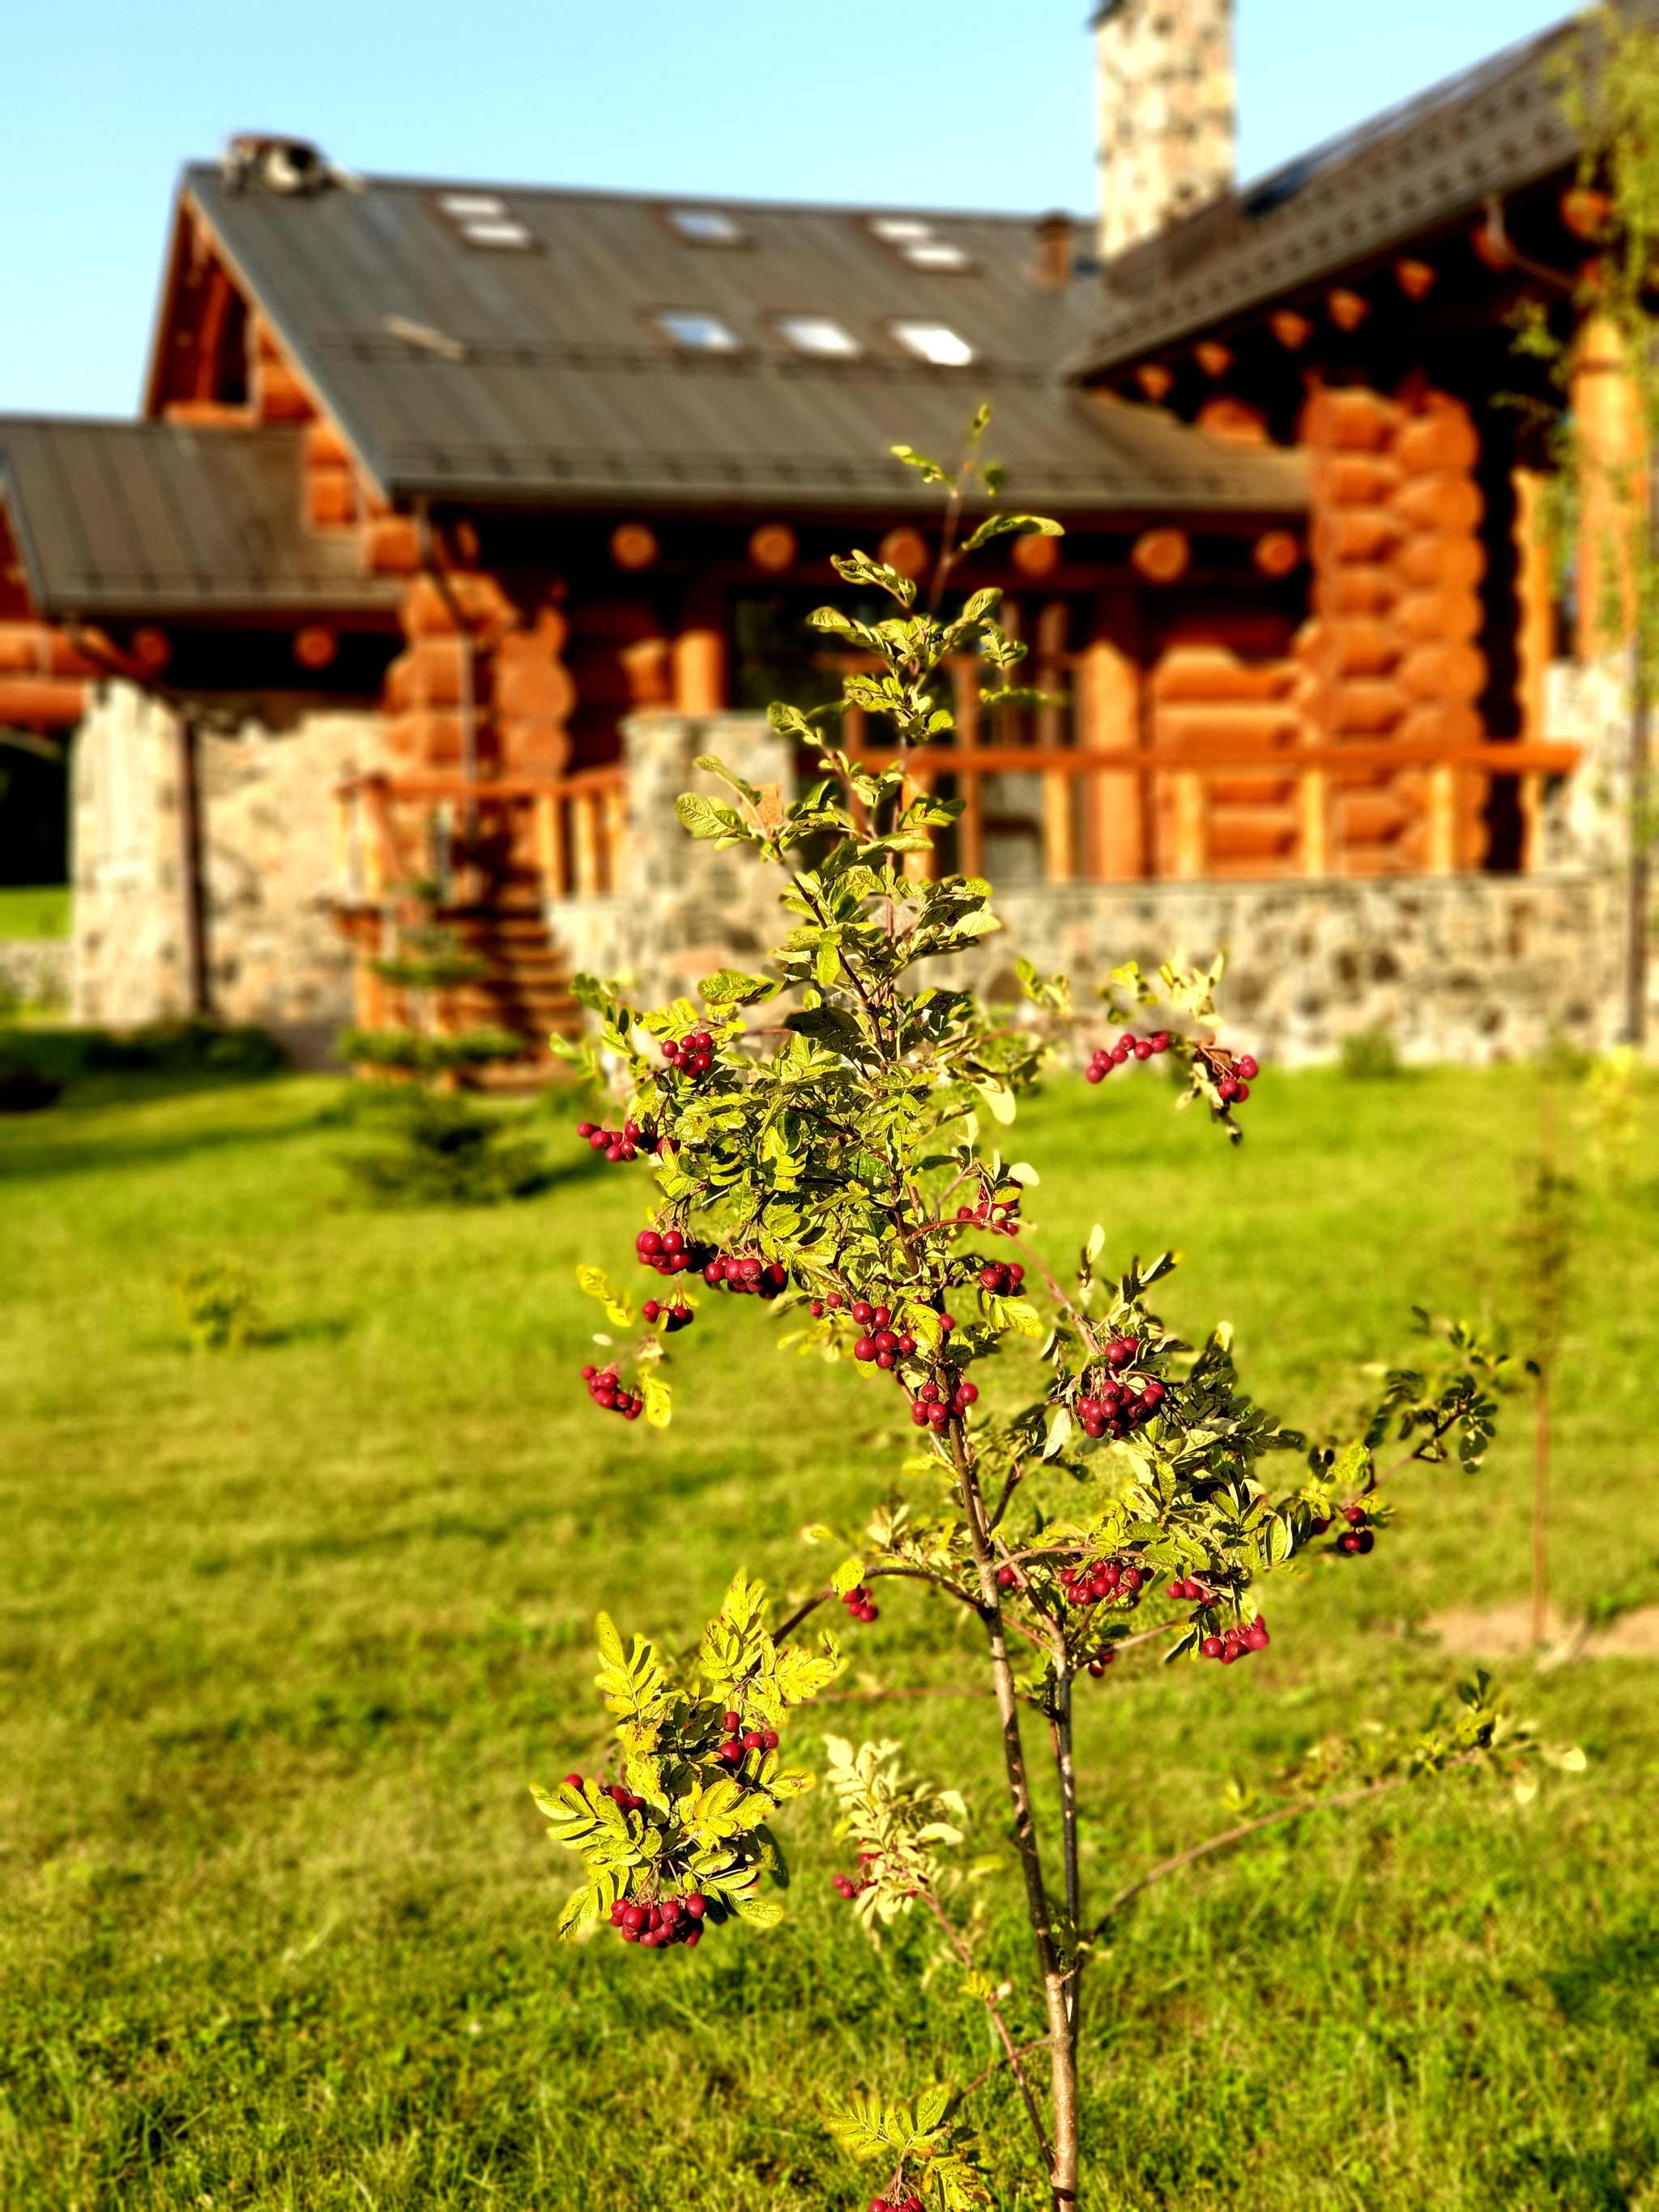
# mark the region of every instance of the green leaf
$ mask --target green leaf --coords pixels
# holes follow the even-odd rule
[[[675,800],[675,812],[683,827],[696,840],[747,842],[751,840],[734,808],[697,793],[683,793]]]
[[[625,1295],[615,1291],[604,1270],[587,1264],[578,1266],[575,1273],[579,1288],[602,1304],[609,1319],[617,1327],[631,1327],[635,1317],[632,1308]]]
[[[701,981],[697,987],[700,996],[709,1005],[738,1005],[761,1002],[776,996],[784,987],[781,982],[724,968]]]
[[[961,551],[965,556],[999,537],[1010,534],[1060,537],[1065,534],[1063,526],[1054,520],[1026,514],[1003,514],[991,516],[981,523],[962,546]]]
[[[640,1379],[647,1422],[656,1429],[666,1429],[672,1422],[672,1387],[655,1368],[644,1370]]]
[[[838,1566],[831,1578],[832,1589],[836,1596],[840,1599],[861,1583],[864,1578],[865,1566],[862,1559],[853,1557],[844,1561]]]
[[[988,1077],[975,1079],[975,1085],[994,1119],[1002,1126],[1011,1126],[1016,1119],[1017,1107],[1014,1093],[1010,1090]]]
[[[775,1899],[739,1895],[732,1901],[737,1914],[750,1925],[763,1929],[775,1927],[784,1917],[784,1907]]]

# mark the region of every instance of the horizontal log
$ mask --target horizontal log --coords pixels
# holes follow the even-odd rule
[[[461,642],[458,635],[417,637],[388,667],[384,684],[387,703],[395,709],[458,707],[461,697]]]
[[[1211,805],[1218,810],[1231,809],[1258,810],[1273,807],[1293,811],[1299,778],[1282,774],[1216,774],[1207,780]]]
[[[44,677],[7,676],[0,678],[0,725],[15,725],[24,728],[69,728],[80,722],[86,710],[86,688],[83,683]]]
[[[1231,739],[1224,743],[1190,744],[1181,748],[1056,749],[988,747],[964,750],[933,746],[904,762],[916,781],[933,785],[946,775],[970,781],[983,775],[1128,775],[1157,778],[1189,769],[1206,771],[1262,767],[1261,754]],[[1572,744],[1509,740],[1448,745],[1358,738],[1305,744],[1271,760],[1274,770],[1325,769],[1388,771],[1445,763],[1493,773],[1571,774],[1582,763],[1582,749]],[[860,765],[878,770],[900,763],[896,752],[870,750],[858,756]]]
[[[1465,643],[1443,643],[1417,647],[1402,659],[1398,672],[1401,683],[1417,698],[1471,701],[1478,697],[1486,686],[1489,672],[1486,659],[1476,647]]]
[[[409,637],[455,636],[458,627],[451,603],[476,635],[498,631],[503,633],[517,626],[519,612],[493,575],[473,572],[446,574],[443,592],[429,575],[419,575],[404,597],[399,612],[399,621]]]
[[[1304,409],[1299,434],[1303,441],[1316,448],[1347,451],[1382,451],[1390,445],[1401,419],[1401,409],[1380,393],[1362,386],[1316,392]]]
[[[1350,732],[1367,735],[1392,732],[1411,702],[1397,683],[1382,678],[1355,678],[1331,684],[1327,694],[1332,733]]]
[[[321,529],[349,526],[358,519],[356,481],[351,471],[330,467],[308,470],[305,479],[307,517],[311,527]]]
[[[304,434],[303,448],[306,462],[311,467],[343,466],[349,468],[354,463],[352,450],[343,435],[332,422],[317,418],[308,424]]]
[[[1440,589],[1403,593],[1393,609],[1392,622],[1401,639],[1408,644],[1438,641],[1467,642],[1480,635],[1484,618],[1480,601],[1472,591]]]
[[[1346,616],[1377,616],[1389,612],[1398,592],[1389,568],[1384,565],[1351,563],[1316,576],[1313,596],[1320,615],[1329,619]]]
[[[363,527],[362,550],[364,568],[369,574],[415,575],[420,568],[420,546],[416,523],[411,516],[388,515],[372,518]]]
[[[470,780],[458,774],[411,772],[375,773],[345,779],[335,788],[339,798],[377,797],[391,804],[434,801],[447,799],[471,799],[481,805],[526,802],[545,798],[562,799],[625,789],[628,779],[627,769],[619,763],[553,775],[481,775]]]
[[[1340,839],[1343,845],[1387,843],[1393,841],[1413,822],[1418,810],[1389,792],[1338,792],[1334,794],[1334,804],[1338,817]]]
[[[1264,748],[1295,737],[1302,726],[1303,711],[1296,702],[1160,702],[1154,709],[1155,741],[1158,744],[1236,741],[1242,746],[1255,745]]]
[[[1433,531],[1405,536],[1395,548],[1389,566],[1401,588],[1474,591],[1484,579],[1487,567],[1486,554],[1480,539],[1467,533]]]
[[[1316,457],[1311,471],[1310,493],[1316,511],[1327,505],[1348,507],[1386,504],[1402,482],[1402,472],[1394,459],[1387,453],[1338,453]]]
[[[1208,825],[1208,857],[1212,860],[1273,858],[1287,855],[1297,848],[1300,836],[1300,822],[1293,809],[1266,811],[1257,814],[1212,814]]]
[[[1401,720],[1395,736],[1403,744],[1454,749],[1480,744],[1486,733],[1479,712],[1470,702],[1449,698],[1438,698],[1415,702]]]
[[[1158,702],[1228,702],[1273,701],[1285,697],[1296,682],[1296,669],[1284,659],[1249,664],[1223,647],[1188,645],[1171,647],[1161,656],[1151,677],[1149,689],[1152,697]]]
[[[1401,523],[1411,531],[1474,532],[1482,521],[1486,507],[1479,486],[1467,476],[1449,472],[1415,477],[1405,480],[1390,501],[1390,509]]]
[[[1402,425],[1395,440],[1393,453],[1403,472],[1409,476],[1473,471],[1480,458],[1480,436],[1465,413],[1445,409],[1410,419]]]
[[[1390,507],[1330,507],[1317,516],[1311,533],[1316,568],[1351,564],[1371,565],[1386,559],[1401,537],[1406,525]]]
[[[1326,625],[1328,665],[1334,678],[1387,674],[1397,660],[1402,647],[1390,623],[1374,617],[1351,617],[1332,619]]]
[[[95,661],[77,651],[62,632],[45,623],[0,623],[0,673],[86,679],[94,678],[108,672]]]

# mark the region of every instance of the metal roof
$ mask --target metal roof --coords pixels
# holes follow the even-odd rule
[[[397,586],[359,574],[356,538],[328,538],[303,526],[298,432],[0,416],[0,488],[37,611],[46,617],[369,610],[396,605]]]
[[[1103,407],[1067,386],[1057,365],[1087,337],[1099,303],[1092,283],[1044,290],[1033,278],[1036,219],[992,215],[793,205],[368,178],[301,195],[232,185],[212,167],[189,168],[183,186],[237,277],[386,495],[565,505],[927,506],[934,498],[890,455],[899,441],[949,456],[981,398],[994,409],[989,449],[1008,465],[1011,498],[1069,510],[1285,510],[1304,503],[1304,478],[1282,456],[1233,452],[1181,427]],[[528,240],[516,249],[471,245],[442,205],[447,194],[499,200]],[[908,359],[893,329],[904,319],[945,323],[975,350],[971,367],[939,368]],[[811,358],[791,349],[776,319],[832,317],[861,349],[855,359]],[[717,315],[737,343],[725,354],[677,350],[653,319],[672,310]],[[959,271],[921,270],[878,232],[883,222],[927,225],[936,242],[959,250]],[[723,216],[740,242],[696,245],[675,231],[674,209]]]
[[[1068,365],[1078,374],[1102,374],[1253,314],[1458,222],[1471,220],[1493,195],[1503,198],[1572,167],[1581,149],[1565,116],[1557,69],[1579,25],[1570,21],[1520,43],[1212,204],[1172,230],[1123,256],[1105,271],[1109,307],[1089,343],[1071,355]],[[1659,0],[1626,0],[1622,13],[1642,21],[1659,18]]]

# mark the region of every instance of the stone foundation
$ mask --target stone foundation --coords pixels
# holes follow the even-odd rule
[[[1615,1042],[1623,1018],[1624,884],[1614,858],[1599,843],[1593,863],[1521,877],[1481,875],[1237,883],[1018,884],[997,893],[1003,931],[929,976],[1000,998],[1016,994],[1015,960],[1070,974],[1081,998],[1121,962],[1135,957],[1150,971],[1170,957],[1202,965],[1227,954],[1221,1000],[1229,1039],[1282,1065],[1331,1060],[1346,1035],[1385,1027],[1407,1060],[1487,1064],[1535,1053],[1556,1033],[1588,1049]],[[549,922],[572,968],[623,976],[646,1006],[693,990],[699,977],[723,964],[754,967],[782,931],[781,878],[740,851],[722,854],[685,836],[672,811],[680,790],[724,788],[690,767],[697,753],[715,752],[753,784],[789,781],[788,755],[761,717],[641,717],[625,727],[630,775],[627,884],[614,897],[555,902]],[[1557,799],[1560,823],[1588,811],[1566,789]]]

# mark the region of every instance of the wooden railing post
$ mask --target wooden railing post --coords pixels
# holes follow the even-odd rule
[[[1452,874],[1458,867],[1458,771],[1450,762],[1437,763],[1431,771],[1429,814],[1429,872],[1435,874]]]
[[[575,887],[578,896],[595,896],[600,889],[600,820],[599,794],[585,789],[575,795],[574,807],[575,837]]]
[[[537,793],[534,802],[535,846],[544,899],[550,900],[565,896],[562,843],[558,799],[550,789]]]
[[[1183,880],[1201,880],[1208,872],[1208,777],[1200,770],[1183,769],[1176,775],[1176,878]]]
[[[1540,863],[1541,850],[1543,777],[1532,771],[1518,777],[1518,797],[1522,829],[1519,865],[1522,873],[1535,872]]]
[[[1330,776],[1322,769],[1302,768],[1298,771],[1297,796],[1299,826],[1298,857],[1301,874],[1306,878],[1323,878],[1332,873],[1331,803]]]
[[[1061,773],[1046,772],[1043,777],[1043,805],[1042,832],[1044,876],[1049,883],[1071,882],[1075,873],[1073,778]]]
[[[602,833],[604,888],[613,894],[622,890],[623,880],[623,854],[626,819],[626,799],[624,787],[614,784],[607,787],[600,796],[603,812]]]
[[[1137,660],[1118,633],[1132,617],[1108,601],[1097,617],[1097,633],[1074,660],[1079,743],[1083,749],[1124,753],[1141,746],[1141,677]],[[1145,781],[1139,775],[1089,774],[1084,788],[1085,869],[1093,878],[1107,880],[1134,880],[1146,872]]]

